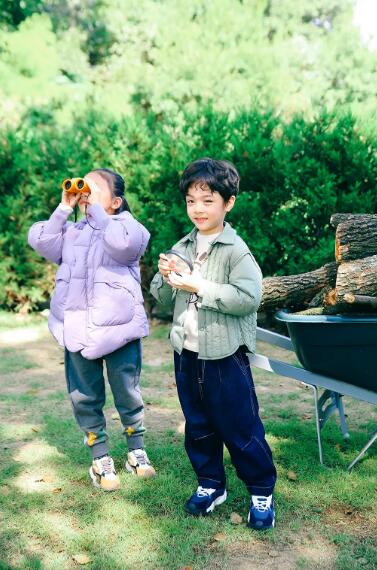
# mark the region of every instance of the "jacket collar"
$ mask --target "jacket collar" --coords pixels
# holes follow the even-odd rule
[[[236,233],[234,229],[233,229],[228,222],[225,222],[223,231],[220,233],[214,241],[213,244],[217,243],[221,243],[230,245],[234,244]],[[181,239],[180,242],[185,243],[189,241],[193,242],[196,241],[196,237],[198,232],[197,228],[194,227],[192,231]]]

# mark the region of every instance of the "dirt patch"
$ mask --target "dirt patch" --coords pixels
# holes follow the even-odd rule
[[[251,535],[250,542],[240,542],[225,546],[225,550],[220,555],[213,558],[207,567],[210,570],[222,568],[230,568],[240,570],[292,570],[298,568],[305,568],[305,570],[335,570],[337,551],[336,547],[317,534],[308,536],[292,535],[288,544],[275,546],[261,540],[256,539]]]
[[[376,532],[377,522],[375,515],[371,514],[370,516],[365,512],[361,512],[356,509],[346,507],[343,505],[333,505],[324,512],[323,519],[328,527],[332,529],[345,534],[350,533],[360,538],[369,538],[375,535]]]

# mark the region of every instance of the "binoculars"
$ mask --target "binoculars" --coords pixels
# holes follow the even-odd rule
[[[62,184],[62,189],[66,192],[71,194],[84,193],[90,193],[90,189],[88,185],[84,179],[82,178],[73,178],[69,179],[65,179]]]

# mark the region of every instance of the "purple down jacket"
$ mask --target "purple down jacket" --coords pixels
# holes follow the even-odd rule
[[[56,286],[51,300],[49,320],[49,329],[58,342],[72,352],[80,351],[86,359],[96,359],[110,353],[131,341],[148,335],[148,322],[144,308],[140,282],[139,259],[144,252],[149,241],[150,233],[128,212],[111,216],[106,213],[100,204],[96,204],[88,207],[89,225],[85,219],[77,223],[66,222],[72,209],[66,206],[59,205],[53,213],[48,221],[37,222],[30,228],[28,239],[29,245],[48,260],[59,264],[56,276]]]

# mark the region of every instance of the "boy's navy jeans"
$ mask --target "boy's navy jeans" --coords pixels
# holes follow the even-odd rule
[[[224,488],[226,483],[223,461],[223,444],[227,447],[238,476],[246,485],[251,494],[268,496],[273,492],[276,476],[276,472],[272,459],[271,451],[265,439],[265,431],[258,412],[258,404],[248,357],[244,349],[240,347],[233,355],[219,360],[200,360],[197,353],[184,349],[181,355],[174,353],[176,380],[178,394],[186,422],[185,433],[185,447],[200,485],[207,488]]]

